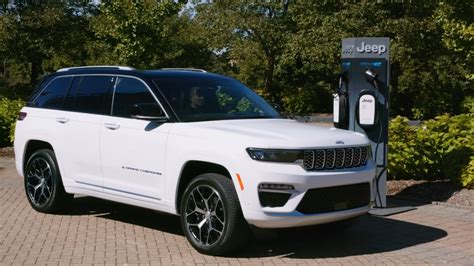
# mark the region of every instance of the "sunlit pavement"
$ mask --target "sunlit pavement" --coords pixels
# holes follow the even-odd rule
[[[180,227],[178,217],[162,214],[148,210],[86,197],[76,198],[69,210],[60,215],[47,215],[38,213],[29,206],[23,188],[22,180],[16,173],[13,160],[0,158],[0,265],[19,264],[51,265],[86,264],[148,264],[152,265],[161,264],[253,264],[334,264],[450,264],[474,265],[474,211],[443,206],[431,205],[418,206],[416,210],[387,217],[364,216],[356,225],[344,232],[335,232],[325,227],[314,227],[302,229],[282,230],[265,238],[251,241],[246,249],[229,257],[215,257],[199,254],[187,242]]]

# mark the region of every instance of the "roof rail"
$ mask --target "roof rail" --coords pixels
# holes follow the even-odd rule
[[[207,73],[207,71],[202,69],[190,68],[162,68],[162,70],[179,71],[183,71],[200,72]]]
[[[59,72],[63,72],[72,70],[91,69],[107,69],[126,70],[135,70],[135,68],[124,66],[118,66],[102,65],[99,65],[95,66],[82,66],[76,67],[62,68],[56,71]]]

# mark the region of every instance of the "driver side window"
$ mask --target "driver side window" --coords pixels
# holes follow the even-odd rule
[[[113,100],[112,115],[119,117],[130,118],[134,105],[139,104],[156,104],[159,109],[159,106],[155,99],[145,84],[139,80],[133,78],[119,77],[117,83],[114,94]]]

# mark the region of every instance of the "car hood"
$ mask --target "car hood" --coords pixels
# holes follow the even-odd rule
[[[209,140],[215,143],[231,143],[235,145],[242,145],[247,147],[268,148],[282,148],[289,149],[331,147],[351,146],[368,145],[369,141],[365,135],[351,131],[326,127],[308,123],[303,123],[287,119],[247,119],[243,120],[225,120],[187,123],[181,123],[175,124],[171,133],[172,134],[190,137],[202,140]]]

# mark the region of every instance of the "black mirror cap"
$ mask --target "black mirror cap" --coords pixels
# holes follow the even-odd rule
[[[275,103],[270,103],[271,107],[276,110],[279,114],[281,114],[283,110],[281,106],[279,104]]]
[[[133,118],[137,119],[155,121],[159,121],[164,122],[169,120],[168,118],[163,112],[161,108],[158,104],[154,103],[142,103],[138,104],[134,104],[130,111],[130,116]]]
[[[154,103],[141,103],[139,104],[134,104],[130,111],[131,116],[135,116],[139,115],[140,116],[147,116],[160,117],[165,116],[161,108],[158,104]]]

